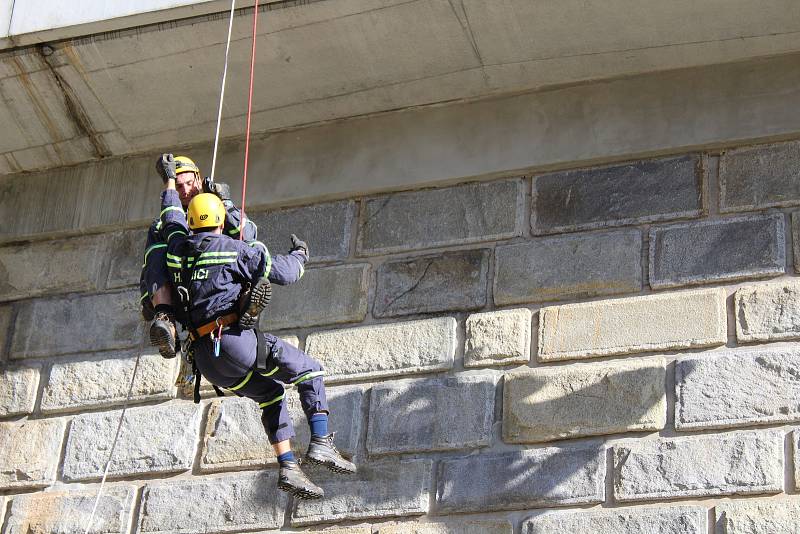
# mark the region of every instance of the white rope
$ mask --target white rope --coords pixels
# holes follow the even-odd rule
[[[131,396],[141,356],[139,354],[136,359],[131,380],[116,432],[105,468],[100,487],[98,491],[90,517],[85,529],[84,534],[88,534],[93,523],[97,508],[100,500],[104,485],[106,481],[110,466],[121,431],[125,416]]]
[[[215,137],[210,178],[214,181],[219,137],[221,126],[221,120],[224,98],[228,64],[229,53],[231,38],[234,13],[235,4],[235,0],[231,0],[229,27],[226,46],[224,66],[221,85],[218,113]]]

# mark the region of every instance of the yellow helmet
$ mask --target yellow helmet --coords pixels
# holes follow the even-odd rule
[[[185,156],[177,156],[174,158],[175,162],[176,170],[175,168],[176,175],[187,172],[193,172],[197,180],[201,179],[199,167],[189,158]]]
[[[224,205],[217,195],[210,193],[202,193],[195,196],[189,204],[187,214],[189,227],[193,230],[201,228],[216,228],[224,223],[226,211]]]

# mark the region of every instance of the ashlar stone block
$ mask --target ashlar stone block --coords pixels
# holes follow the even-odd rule
[[[800,348],[777,348],[768,350],[727,352],[684,357],[678,360],[675,373],[676,391],[675,426],[679,429],[721,428],[796,421],[800,420],[800,407],[796,401],[800,396]]]
[[[642,501],[689,497],[704,497],[720,495],[744,495],[780,492],[783,488],[783,432],[776,430],[763,431],[737,432],[725,434],[629,441],[614,446],[614,486],[615,498],[621,502]]]
[[[6,349],[9,339],[13,333],[10,329],[13,316],[13,308],[9,304],[4,306],[0,306],[0,362],[7,362],[9,355]]]
[[[532,312],[526,308],[496,311],[469,315],[466,321],[466,344],[464,362],[465,367],[475,367],[521,363],[527,363],[530,359],[531,331],[531,324]]]
[[[741,342],[765,342],[800,339],[800,282],[793,279],[772,283],[755,285],[739,288],[734,295],[737,339]]]
[[[359,464],[357,474],[345,478],[328,473],[314,474],[314,479],[326,492],[325,498],[318,500],[296,501],[290,522],[293,526],[327,522],[333,522],[371,518],[383,518],[424,514],[428,512],[432,461],[416,460]]]
[[[139,283],[144,256],[147,237],[147,231],[144,227],[131,230],[109,233],[102,236],[106,241],[108,248],[107,254],[109,258],[109,270],[106,285],[108,289],[128,287]]]
[[[800,430],[794,430],[791,435],[793,446],[793,457],[795,488],[800,490]]]
[[[0,457],[0,489],[29,488],[45,487],[54,482],[66,426],[65,419],[42,419],[13,422],[0,423],[0,449],[3,453]]]
[[[452,369],[457,342],[455,318],[441,317],[432,319],[366,326],[339,330],[311,333],[306,340],[306,352],[321,361],[326,372],[326,381],[331,382],[353,379],[367,379],[379,377]]]
[[[522,231],[519,222],[523,210],[524,188],[522,180],[505,180],[492,182],[468,184],[447,188],[384,195],[366,200],[363,205],[357,245],[358,253],[362,255],[379,254],[399,251],[503,239],[520,235]]]
[[[550,534],[554,533],[589,534],[707,534],[707,509],[700,506],[669,506],[671,507],[633,508],[618,510],[608,510],[548,511],[523,521],[522,534]]]
[[[794,269],[796,273],[800,273],[800,212],[792,212],[792,224],[793,246]]]
[[[487,284],[489,256],[489,250],[472,250],[447,253],[439,255],[385,263],[377,269],[377,285],[373,313],[374,317],[389,317],[412,314],[439,312],[453,310],[470,310],[484,307],[487,300]]]
[[[40,374],[40,369],[36,367],[24,367],[8,369],[0,373],[0,417],[28,414],[32,412],[35,404]]]
[[[743,148],[725,152],[720,158],[720,208],[722,212],[745,211],[770,207],[798,205],[800,201],[800,142],[791,142]]]
[[[175,365],[177,360],[166,360],[158,354],[144,354],[139,357],[138,369],[136,365],[136,357],[127,357],[95,358],[88,360],[55,363],[51,366],[49,377],[42,394],[41,408],[44,413],[67,411],[78,408],[100,406],[110,406],[124,403],[130,390],[130,401],[134,402],[148,400],[171,398],[174,394]],[[132,390],[129,383],[136,367],[136,376]]]
[[[409,452],[447,450],[488,446],[491,442],[496,382],[495,375],[484,376],[452,377],[445,379],[394,381],[373,386],[371,392],[369,423],[367,437],[367,449],[371,455],[404,453]]]
[[[129,485],[105,486],[96,507],[91,526],[89,522],[97,497],[97,491],[58,491],[16,496],[12,499],[8,519],[3,530],[5,534],[49,533],[72,534],[83,534],[87,532],[94,534],[128,534],[132,520],[132,511],[136,494],[136,487]]]
[[[261,422],[261,411],[253,400],[242,398],[227,398],[214,400],[209,409],[201,459],[201,470],[205,472],[223,471],[233,469],[259,467],[276,464],[277,460]],[[336,432],[335,441],[337,447],[344,455],[352,457],[356,451],[361,428],[361,414],[364,392],[360,387],[327,387],[327,396],[330,407],[329,429]],[[292,441],[295,452],[305,454],[310,438],[308,424],[297,395],[289,390],[286,397],[297,435]]]
[[[717,533],[722,534],[796,534],[800,525],[800,499],[787,499],[774,500],[738,500],[718,503],[715,507],[717,522]]]
[[[552,361],[653,351],[715,346],[725,344],[727,340],[726,294],[723,288],[668,293],[541,308],[539,319],[539,360]]]
[[[182,471],[190,468],[193,462],[201,415],[200,409],[189,401],[151,407],[129,408],[125,413],[125,418],[109,469],[109,479],[138,474],[163,473]],[[73,419],[67,441],[63,469],[64,479],[69,482],[98,479],[102,477],[108,456],[122,413],[118,411],[80,414]]]
[[[463,519],[444,522],[427,523],[415,522],[409,522],[382,524],[376,525],[378,534],[513,534],[513,527],[509,521],[497,519]]]
[[[308,269],[298,283],[283,287],[274,285],[272,299],[269,305],[261,315],[261,321],[264,331],[361,321],[365,318],[367,311],[367,291],[370,273],[370,266],[365,264]]]
[[[700,157],[695,154],[676,157],[630,162],[624,164],[558,172],[535,177],[533,181],[533,203],[532,226],[535,234],[555,233],[699,216],[702,211],[702,170]]]
[[[505,375],[503,415],[503,440],[513,443],[538,442],[575,437],[645,430],[659,430],[666,425],[666,394],[665,387],[666,365],[664,358],[659,357],[607,364],[594,364],[528,369]]]
[[[636,292],[642,289],[642,272],[641,261],[642,235],[637,229],[610,233],[541,238],[517,244],[498,246],[495,251],[496,258],[494,288],[494,301],[499,305],[549,301]]]
[[[352,223],[356,207],[354,201],[338,201],[301,207],[250,213],[247,215],[259,226],[258,238],[265,243],[271,253],[283,254],[291,248],[290,236],[294,233],[307,243],[311,252],[310,262],[338,260],[348,257]]]
[[[80,352],[122,349],[136,346],[142,337],[143,325],[139,305],[139,294],[137,290],[94,295],[71,296],[54,299],[38,299],[25,302],[19,306],[11,346],[11,359],[21,359]]]
[[[485,512],[556,506],[601,503],[604,499],[605,449],[597,443],[586,443],[574,446],[532,449],[492,455],[485,454],[441,461],[437,492],[437,513]]]
[[[105,257],[105,241],[102,236],[95,235],[0,247],[0,301],[9,301],[49,294],[100,289]]]
[[[212,533],[239,532],[256,529],[277,529],[283,524],[288,498],[286,493],[277,489],[277,469],[223,477],[187,479],[178,481],[148,484],[143,491],[137,534],[187,534],[203,532]]]
[[[785,270],[785,240],[784,217],[781,213],[776,215],[741,217],[652,228],[650,232],[650,286],[655,289],[782,275]]]

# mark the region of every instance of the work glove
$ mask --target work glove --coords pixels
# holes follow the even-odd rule
[[[212,193],[218,196],[221,200],[225,201],[230,200],[230,189],[227,184],[214,182],[210,177],[205,177],[202,182],[202,186],[203,192],[208,193]]]
[[[295,234],[291,234],[292,249],[289,251],[292,252],[299,250],[302,250],[305,254],[308,259],[309,255],[309,251],[307,243],[299,239]]]
[[[165,154],[162,154],[158,159],[156,163],[156,169],[165,184],[170,179],[176,179],[176,167],[173,154],[169,153]]]

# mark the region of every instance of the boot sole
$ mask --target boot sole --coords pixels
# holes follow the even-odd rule
[[[170,359],[176,357],[176,352],[174,347],[170,347],[170,337],[169,333],[159,328],[151,328],[149,334],[151,345],[158,347],[160,355],[166,359]]]
[[[256,286],[252,291],[249,298],[251,305],[256,302],[255,310],[252,311],[248,310],[241,314],[239,321],[239,327],[242,329],[250,329],[255,327],[258,320],[258,316],[269,303],[271,299],[271,285],[268,280],[264,283]]]
[[[306,455],[306,461],[311,464],[323,466],[329,470],[335,473],[340,474],[354,474],[356,470],[352,470],[338,466],[333,460],[320,460]]]
[[[295,487],[290,484],[278,481],[278,488],[283,491],[293,496],[301,499],[308,500],[320,499],[325,495],[307,489]]]

